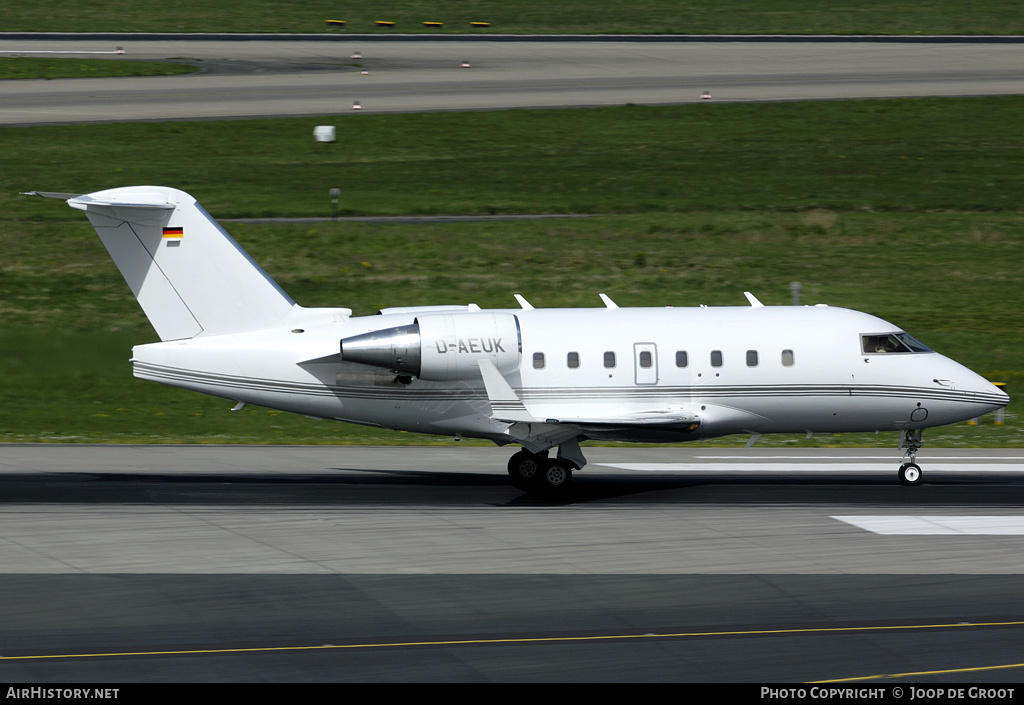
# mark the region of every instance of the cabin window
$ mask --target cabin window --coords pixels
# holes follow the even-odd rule
[[[543,352],[535,352],[533,355],[533,369],[543,369],[545,366],[545,357]]]
[[[606,368],[613,368],[616,366],[616,362],[615,353],[612,351],[606,351],[603,356],[604,366]]]
[[[688,367],[688,355],[687,351],[676,351],[675,360],[676,367],[683,368]]]
[[[923,353],[932,352],[932,350],[906,333],[900,333],[862,335],[862,349],[865,354],[874,353]]]
[[[715,350],[711,352],[710,357],[711,367],[721,367],[723,364],[723,356],[721,350]]]
[[[746,353],[746,363],[748,367],[754,367],[758,366],[758,352],[755,350],[747,350]]]
[[[794,354],[793,350],[786,349],[782,351],[782,365],[788,367],[793,366],[795,362]]]
[[[575,369],[579,368],[580,364],[579,352],[569,352],[567,355],[567,366],[571,369]]]
[[[641,351],[639,354],[639,363],[641,368],[651,368],[653,364],[652,355],[650,351]]]

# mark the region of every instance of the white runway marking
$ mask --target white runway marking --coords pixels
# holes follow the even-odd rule
[[[1024,535],[1024,516],[905,516],[832,516],[831,518],[880,535],[950,535],[1019,536]]]
[[[114,55],[123,54],[123,51],[85,51],[57,50],[22,50],[13,49],[9,50],[0,50],[0,54],[95,54]]]
[[[693,457],[698,460],[767,460],[789,459],[796,460],[810,460],[819,459],[842,463],[851,460],[871,460],[879,462],[884,462],[892,459],[873,455],[846,455],[838,456],[834,454],[824,454],[814,455],[805,453],[797,455],[759,455],[755,457],[750,455],[697,455]],[[927,455],[927,461],[944,460],[969,461],[967,460],[989,462],[1003,460],[1016,460],[1020,457],[1017,455],[1002,457],[989,454],[989,455],[968,456],[964,455],[950,456]],[[893,458],[899,459],[899,455],[894,452]],[[925,460],[923,454],[921,460]]]
[[[764,457],[744,463],[715,462],[703,463],[594,463],[603,467],[642,472],[701,472],[709,474],[736,473],[762,474],[769,473],[801,473],[824,474],[831,472],[890,472],[894,474],[899,464],[899,458],[870,462],[846,463],[840,458],[831,458],[828,465],[813,463],[763,463]],[[987,458],[988,462],[940,463],[921,463],[926,477],[934,473],[1024,473],[1024,463],[993,463]],[[806,460],[808,455],[800,458]]]

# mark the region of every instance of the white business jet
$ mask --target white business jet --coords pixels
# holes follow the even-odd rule
[[[906,485],[918,484],[923,476],[916,460],[922,429],[970,419],[1007,405],[1007,395],[971,370],[935,352],[887,321],[852,310],[823,306],[765,307],[749,292],[747,307],[621,308],[602,293],[603,307],[584,309],[536,309],[517,294],[519,309],[483,310],[475,305],[393,307],[358,318],[347,308],[304,308],[294,303],[190,195],[172,188],[144,186],[113,189],[67,199],[70,206],[85,211],[162,341],[133,348],[133,375],[233,400],[317,417],[414,432],[473,437],[522,446],[507,466],[516,487],[548,493],[565,491],[574,472],[587,464],[579,446],[583,440],[675,442],[749,433],[751,446],[763,433],[822,433],[901,430],[905,455],[897,476]]]

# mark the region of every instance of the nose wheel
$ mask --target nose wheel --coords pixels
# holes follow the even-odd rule
[[[904,461],[898,471],[898,478],[901,484],[908,486],[915,486],[921,483],[923,475],[921,468],[916,462],[916,453],[922,446],[921,429],[910,431],[904,431],[901,440],[900,448],[906,447]]]
[[[899,480],[903,485],[910,486],[914,486],[921,483],[922,476],[922,472],[919,466],[915,463],[905,463],[898,469],[898,476]]]

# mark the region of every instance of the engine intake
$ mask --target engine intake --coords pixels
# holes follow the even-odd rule
[[[343,360],[381,367],[432,381],[444,381],[480,378],[479,359],[490,359],[501,373],[506,374],[518,370],[521,360],[521,339],[518,319],[513,313],[473,313],[428,314],[417,317],[412,325],[399,326],[349,337],[339,341]]]

